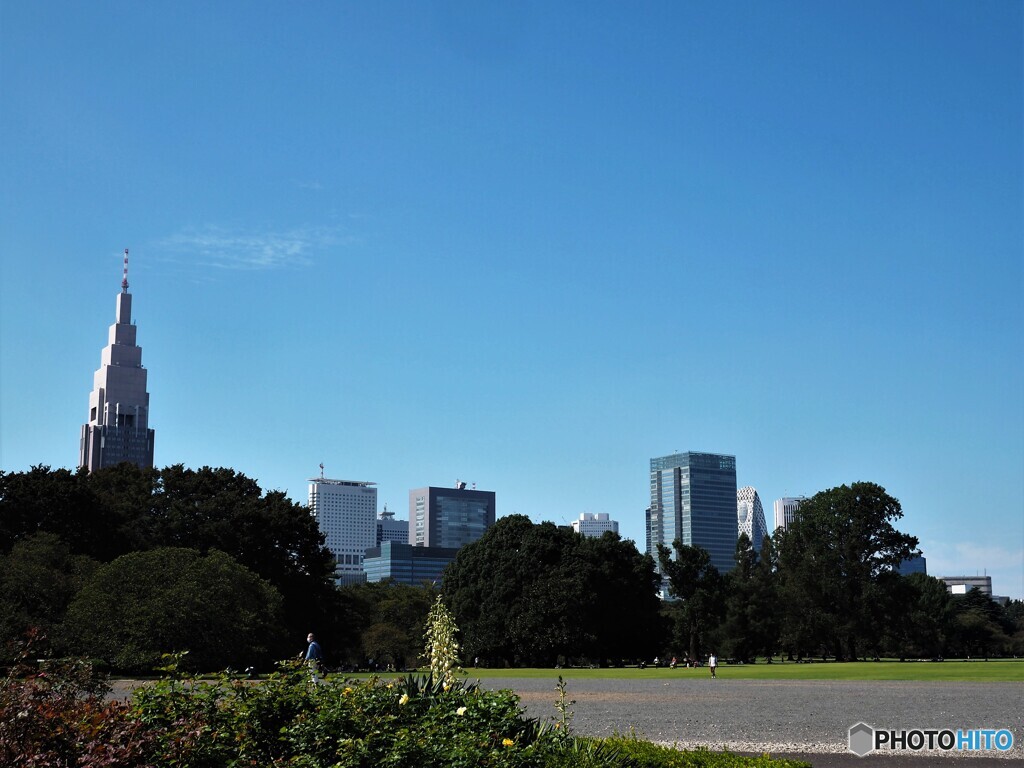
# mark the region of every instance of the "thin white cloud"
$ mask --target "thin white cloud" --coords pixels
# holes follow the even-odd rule
[[[197,265],[233,270],[266,270],[310,265],[316,251],[341,241],[339,235],[331,230],[320,228],[301,228],[278,232],[240,232],[217,228],[208,228],[200,231],[184,231],[166,239],[158,245],[175,261],[187,261]]]

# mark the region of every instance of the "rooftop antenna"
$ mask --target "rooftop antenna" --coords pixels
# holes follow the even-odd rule
[[[320,470],[321,472],[321,476],[320,474],[321,479],[324,479],[324,465],[322,462],[319,465]]]
[[[128,280],[128,259],[129,251],[126,247],[124,251],[124,258],[123,277],[121,285],[122,292],[127,294],[129,285]]]

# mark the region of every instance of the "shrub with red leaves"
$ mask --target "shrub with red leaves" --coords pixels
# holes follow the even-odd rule
[[[31,638],[17,663],[10,669],[0,689],[0,765],[21,768],[145,768],[151,765],[152,737],[144,726],[127,715],[128,707],[125,703],[104,701],[105,686],[93,675],[91,665],[85,662],[51,663],[38,670],[26,662]]]

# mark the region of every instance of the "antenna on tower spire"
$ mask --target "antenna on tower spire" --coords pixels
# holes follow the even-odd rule
[[[129,250],[126,248],[124,251],[124,256],[123,279],[121,284],[122,292],[127,294],[129,285],[128,282],[128,260]]]

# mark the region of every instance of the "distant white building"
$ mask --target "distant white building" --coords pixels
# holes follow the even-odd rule
[[[365,579],[363,564],[366,550],[377,546],[377,491],[373,482],[337,480],[320,477],[309,479],[309,508],[326,540],[325,544],[335,557],[335,578],[340,583],[356,583]]]
[[[590,537],[599,537],[606,532],[618,533],[619,529],[619,525],[617,521],[610,519],[609,513],[582,513],[578,520],[572,521],[572,527],[575,532]]]
[[[962,595],[967,594],[972,588],[977,588],[984,594],[990,597],[992,596],[992,582],[990,576],[958,576],[940,577],[945,583],[949,592],[955,595]]]
[[[764,540],[768,533],[762,504],[756,489],[750,486],[746,486],[737,490],[737,539],[740,533],[746,533],[752,544],[754,552],[759,554]]]
[[[805,501],[807,497],[801,496],[799,497],[786,497],[778,499],[774,503],[774,531],[781,529],[786,530],[795,518],[798,508]]]

